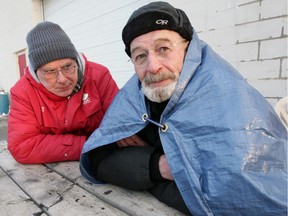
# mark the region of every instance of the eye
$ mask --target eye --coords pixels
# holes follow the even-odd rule
[[[133,61],[137,63],[139,63],[146,59],[147,55],[146,53],[142,53],[135,55],[136,56],[132,59],[135,59]]]
[[[71,64],[67,64],[69,65],[64,65],[66,66],[62,67],[62,71],[69,71],[70,70],[72,65]]]
[[[57,72],[57,70],[55,69],[51,70],[45,70],[44,73],[47,74],[53,74]]]
[[[144,53],[142,54],[137,55],[135,59],[142,59],[148,56]]]
[[[162,46],[158,48],[157,47],[156,52],[160,54],[164,54],[168,52],[170,49],[170,48],[166,46]]]

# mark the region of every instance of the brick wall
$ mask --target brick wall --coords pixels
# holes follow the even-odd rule
[[[239,40],[237,41],[237,45],[250,45],[253,50],[254,55],[249,58],[241,59],[241,63],[238,65],[244,76],[247,77],[249,82],[263,94],[274,104],[278,99],[287,95],[287,0],[266,0],[252,1],[242,0],[238,2],[237,9],[237,21],[236,26],[239,30]],[[254,13],[249,13],[249,11],[254,11]]]
[[[194,1],[195,10],[188,10],[189,17],[196,28],[200,38],[209,43],[213,49],[229,62],[246,78],[248,82],[263,94],[268,100],[273,105],[281,98],[287,95],[287,0],[222,0],[212,1],[209,0],[205,1]],[[203,10],[199,10],[201,3]]]

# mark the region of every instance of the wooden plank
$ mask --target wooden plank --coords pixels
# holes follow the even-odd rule
[[[115,215],[128,215],[123,212],[98,199],[98,198],[93,195],[88,193],[85,190],[78,186],[75,185],[69,189],[69,193],[65,194],[62,195],[62,199],[66,201],[59,200],[59,203],[49,208],[49,213],[56,216],[59,215],[71,215],[80,216],[78,215],[93,216],[98,214],[101,215],[108,215],[106,216]]]
[[[126,213],[130,215],[145,216],[171,216],[175,215],[179,216],[184,215],[175,209],[170,207],[163,203],[159,201],[148,192],[139,192],[126,189],[122,188],[112,185],[108,184],[94,185],[89,182],[82,177],[80,173],[79,166],[79,162],[70,162],[65,164],[61,163],[57,163],[45,164],[50,168],[64,177],[69,179],[96,196],[100,199],[112,205]]]
[[[7,140],[7,117],[1,117],[1,112],[0,114],[0,140]]]
[[[19,188],[6,174],[1,168],[0,171],[0,215],[3,216],[10,216],[29,215],[33,215],[42,216],[46,215],[32,200],[32,199]]]
[[[49,215],[63,215],[76,216],[84,214],[87,215],[105,215],[109,216],[116,215],[126,215],[125,213],[102,201],[95,196],[85,190],[64,177],[54,172],[50,169],[42,165],[23,165],[16,162],[11,156],[5,145],[2,141],[0,144],[0,153],[1,157],[0,164],[0,168],[6,172],[15,183],[19,185],[28,196]]]

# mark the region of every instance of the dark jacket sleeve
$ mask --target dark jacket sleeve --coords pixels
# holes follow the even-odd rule
[[[134,190],[146,190],[150,188],[154,185],[150,178],[149,168],[150,158],[153,153],[154,149],[153,147],[130,147],[120,148],[115,144],[108,144],[110,145],[103,146],[93,150],[87,155],[91,161],[93,168],[93,172],[96,179],[100,181],[113,184],[118,186],[123,187]]]

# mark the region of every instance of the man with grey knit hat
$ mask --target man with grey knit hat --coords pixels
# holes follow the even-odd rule
[[[188,215],[202,216],[207,215],[257,215],[266,216],[287,214],[287,132],[271,106],[262,95],[249,85],[234,68],[213,51],[206,43],[200,40],[185,13],[165,2],[153,2],[136,10],[130,17],[122,32],[122,37],[127,55],[131,58],[136,74],[127,82],[114,99],[101,124],[84,144],[80,161],[80,169],[83,176],[93,183],[106,182],[134,190],[147,190],[161,201]]]
[[[88,61],[84,55],[79,53],[76,49],[68,36],[59,25],[48,21],[38,23],[28,34],[26,38],[28,49],[29,67],[26,68],[25,74],[15,85],[11,90],[11,104],[8,122],[8,149],[18,163],[28,164],[58,162],[63,161],[79,160],[83,144],[94,130],[98,127],[106,111],[112,100],[119,90],[108,69],[102,65]]]

